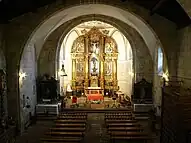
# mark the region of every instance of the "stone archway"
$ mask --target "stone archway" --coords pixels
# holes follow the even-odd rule
[[[40,65],[39,69],[38,67],[39,74],[44,74],[42,73],[47,72],[51,75],[55,75],[56,72],[54,68],[55,62],[55,58],[57,63],[56,66],[58,63],[58,59],[57,59],[61,43],[59,43],[59,41],[61,42],[65,36],[72,28],[81,23],[83,18],[83,22],[88,21],[95,19],[96,20],[103,21],[112,25],[121,31],[123,31],[124,36],[128,39],[131,45],[133,52],[133,57],[137,57],[138,58],[134,59],[133,67],[134,65],[134,70],[136,70],[139,75],[136,76],[137,80],[139,80],[143,77],[141,75],[146,75],[146,80],[147,78],[150,82],[152,79],[153,65],[151,57],[147,47],[140,35],[132,28],[126,24],[118,20],[113,18],[100,15],[95,15],[92,19],[92,15],[89,15],[85,16],[79,17],[66,23],[62,25],[48,36],[43,46],[40,54],[38,60],[38,65]],[[138,66],[140,65],[145,65],[145,69],[144,71],[143,66]],[[52,56],[48,57],[49,52]],[[149,57],[145,59],[145,55]],[[46,64],[48,61],[49,65]],[[53,59],[48,59],[51,57]]]

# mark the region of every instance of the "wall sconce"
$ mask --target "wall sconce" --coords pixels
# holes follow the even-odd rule
[[[20,88],[21,88],[23,84],[23,80],[25,79],[26,75],[26,73],[20,72],[19,75],[19,82]]]
[[[163,72],[162,77],[166,80],[164,81],[169,81],[169,76],[168,72],[164,73]]]
[[[62,76],[67,76],[66,72],[65,71],[64,64],[62,64],[62,67],[60,71],[59,70],[59,75]]]
[[[134,73],[133,72],[129,72],[130,77],[131,76],[134,76]]]
[[[24,73],[20,72],[19,74],[19,78],[22,79],[24,79],[26,77],[26,73]]]

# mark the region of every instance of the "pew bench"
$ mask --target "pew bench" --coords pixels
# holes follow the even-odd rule
[[[67,132],[71,132],[75,131],[73,132],[78,131],[84,132],[86,128],[84,127],[63,127],[61,128],[57,127],[55,128],[50,128],[51,132],[56,132],[57,131],[62,132],[60,131],[64,132],[69,131]]]
[[[83,120],[88,118],[85,116],[72,116],[74,117],[68,116],[58,116],[58,119],[79,119],[77,120],[82,119],[83,119]]]
[[[131,131],[111,131],[110,134],[112,136],[128,136],[132,137],[137,136],[139,137],[143,136],[147,136],[147,134],[143,132]]]
[[[128,122],[130,123],[107,123],[105,124],[109,127],[130,127],[134,126],[138,127],[141,125],[135,122],[130,122],[132,123]]]
[[[147,143],[148,139],[149,140],[151,139],[147,136],[135,136],[137,137],[133,136],[135,137],[125,136],[124,137],[118,136],[111,136],[110,138],[110,142],[113,143]]]
[[[48,137],[41,138],[41,141],[44,143],[64,143],[62,142],[66,143],[64,142],[68,143],[66,142],[70,143],[68,142],[73,143],[79,143],[82,139],[82,137],[52,137],[48,136]]]
[[[135,118],[133,117],[105,117],[105,120],[133,120]]]
[[[131,126],[133,127],[108,127],[108,130],[109,132],[114,131],[137,131],[142,132],[143,130],[143,128],[141,127]]]
[[[118,116],[122,117],[133,116],[133,114],[129,114],[125,115],[105,115],[105,117],[120,117]]]
[[[85,127],[87,125],[84,123],[77,124],[75,123],[76,124],[66,123],[62,123],[64,124],[60,123],[61,124],[57,123],[54,125],[57,127]]]
[[[47,132],[46,135],[53,136],[62,137],[66,136],[65,137],[71,136],[72,137],[82,137],[84,134],[84,132],[60,132],[62,131],[58,132],[53,131],[55,132],[53,132],[49,131],[51,132]]]
[[[60,114],[59,116],[64,116],[77,117],[75,116],[80,117],[87,117],[87,115],[76,115],[66,114],[62,115],[64,114]]]
[[[86,120],[62,120],[64,119],[60,120],[62,119],[54,121],[57,123],[72,123],[70,124],[77,123],[86,123]]]
[[[87,116],[87,113],[81,113],[69,112],[65,113],[67,112],[63,113],[60,113],[60,115],[70,115],[83,116]]]
[[[105,113],[105,115],[112,115],[116,116],[121,115],[132,115],[132,112],[129,112],[125,113]]]
[[[106,119],[106,123],[137,123],[139,121],[135,120],[132,120],[128,119],[130,120],[118,119]]]

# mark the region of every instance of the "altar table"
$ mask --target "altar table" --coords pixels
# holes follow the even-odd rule
[[[89,100],[103,100],[105,98],[101,95],[88,95],[87,98]]]
[[[103,101],[104,99],[103,93],[103,89],[102,89],[99,87],[90,87],[85,90],[86,97],[87,95],[87,100],[91,101],[98,100]]]

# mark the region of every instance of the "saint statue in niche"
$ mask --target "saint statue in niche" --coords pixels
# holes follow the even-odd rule
[[[94,56],[91,60],[91,74],[93,75],[97,75],[98,66],[98,62],[96,58]]]
[[[92,42],[91,44],[92,48],[91,46],[91,52],[95,54],[98,54],[99,53],[98,42]]]

